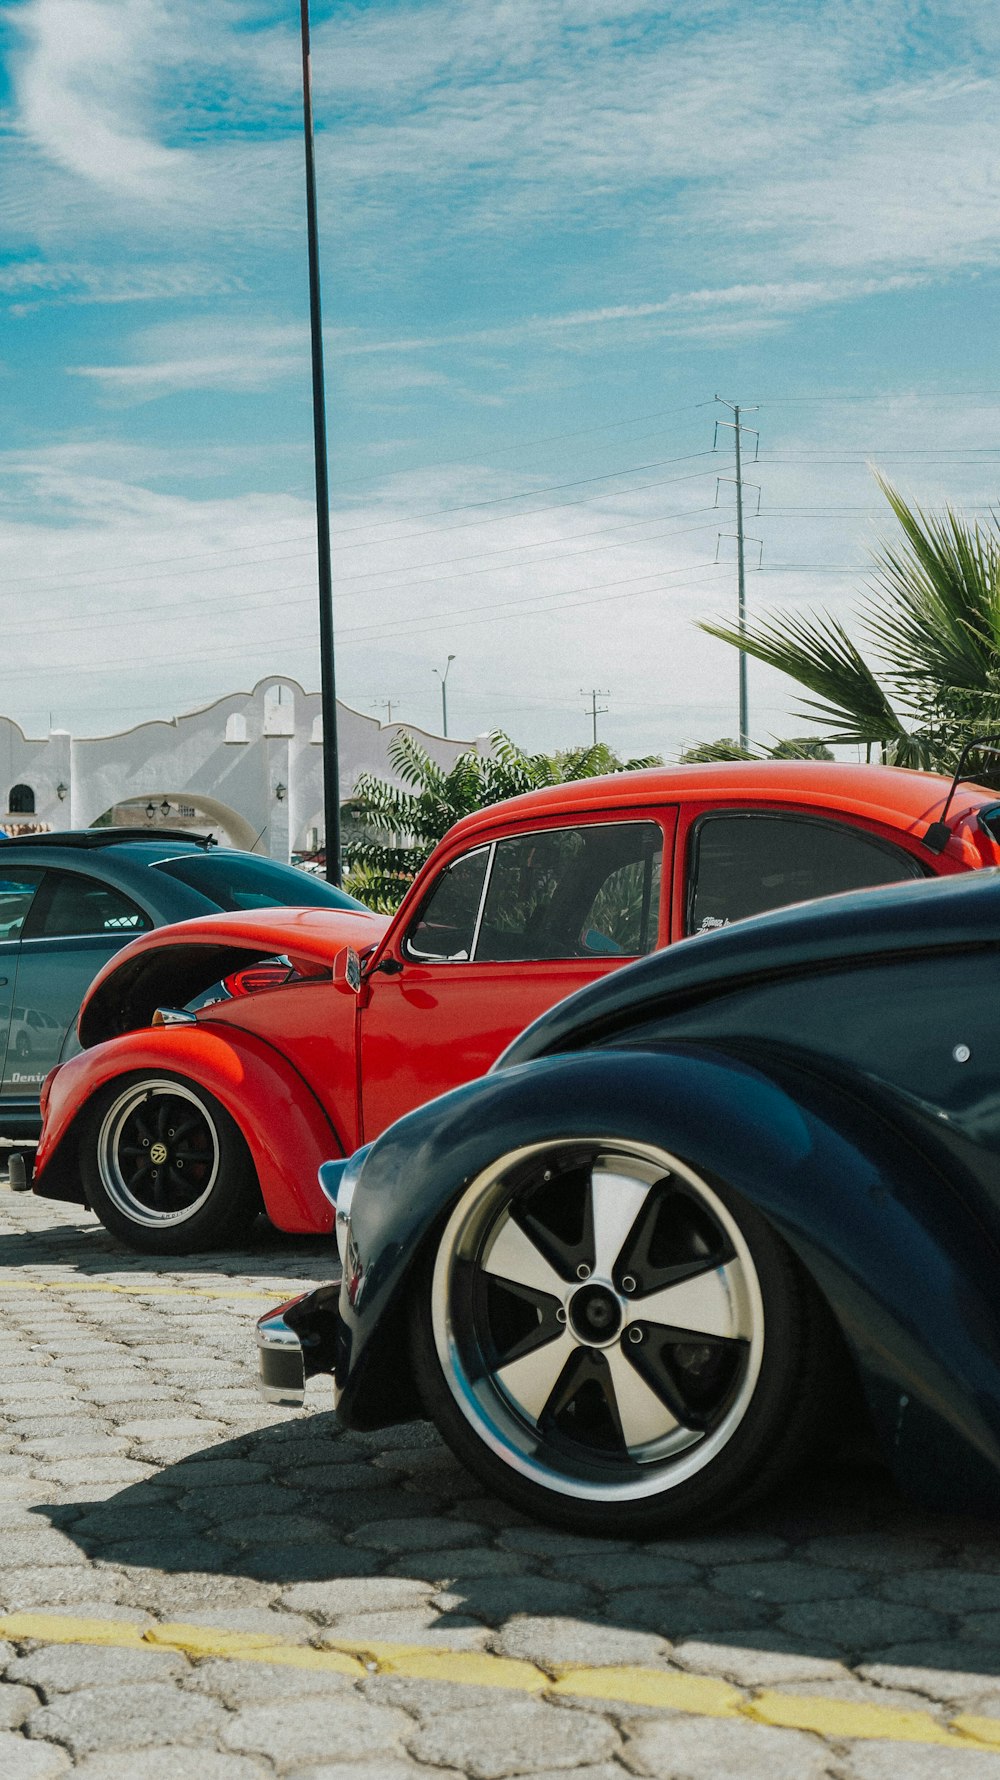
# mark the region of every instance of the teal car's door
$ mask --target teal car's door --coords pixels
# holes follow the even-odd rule
[[[102,965],[131,938],[155,925],[149,914],[115,888],[77,871],[52,870],[34,875],[42,879],[20,931],[0,1095],[0,1105],[36,1100],[43,1078],[60,1059],[63,1043],[74,1022],[85,992]]]
[[[15,1006],[15,991],[22,932],[36,892],[43,876],[42,871],[29,868],[15,867],[7,870],[0,869],[0,1082],[2,1077]]]

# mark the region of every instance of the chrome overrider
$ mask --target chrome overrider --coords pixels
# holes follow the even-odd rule
[[[259,1365],[259,1389],[266,1402],[297,1408],[304,1402],[306,1377],[316,1371],[332,1371],[328,1353],[317,1350],[315,1339],[302,1325],[317,1296],[314,1291],[289,1299],[260,1318],[257,1324],[257,1341]],[[335,1228],[341,1267],[346,1267],[349,1249],[350,1209],[358,1177],[369,1148],[368,1144],[349,1157],[324,1163],[319,1170],[319,1186],[336,1213]],[[333,1287],[320,1288],[324,1297],[332,1296]]]

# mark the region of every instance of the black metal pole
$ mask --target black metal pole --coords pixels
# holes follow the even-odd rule
[[[339,764],[335,678],[335,660],[324,372],[311,83],[309,0],[300,0],[303,78],[303,100],[310,308],[319,609],[326,871],[327,880],[339,885],[341,878],[341,841]]]

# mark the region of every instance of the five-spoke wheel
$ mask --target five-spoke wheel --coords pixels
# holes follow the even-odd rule
[[[471,1184],[454,1208],[417,1295],[416,1334],[419,1378],[427,1406],[455,1450],[493,1486],[522,1507],[561,1523],[596,1529],[616,1524],[646,1530],[718,1515],[773,1481],[805,1443],[820,1392],[810,1373],[818,1365],[817,1302],[789,1252],[759,1215],[725,1187],[657,1148],[630,1141],[569,1141],[507,1154]]]
[[[260,1208],[259,1190],[247,1147],[233,1119],[209,1092],[176,1077],[138,1076],[107,1090],[91,1113],[80,1150],[89,1202],[107,1228],[133,1246],[150,1252],[179,1253],[234,1237],[247,1227]]]

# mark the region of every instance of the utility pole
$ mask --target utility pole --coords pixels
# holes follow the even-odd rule
[[[597,719],[598,715],[607,713],[609,707],[597,705],[597,698],[604,696],[610,696],[610,689],[591,689],[590,693],[592,722],[593,746],[597,745]],[[580,689],[582,696],[588,696],[586,689]]]
[[[320,277],[312,108],[309,0],[300,0],[307,229],[309,277],[313,414],[319,608],[326,876],[331,883],[341,884],[341,840],[339,768],[328,473]]]
[[[754,462],[759,448],[759,434],[756,429],[745,429],[741,423],[741,413],[758,411],[756,406],[746,410],[717,394],[715,399],[731,409],[734,417],[732,422],[716,421],[714,449],[720,426],[730,427],[734,431],[735,445],[736,529],[738,578],[738,629],[742,638],[746,630],[745,557],[741,439],[743,431],[751,432],[755,440]],[[741,748],[747,749],[749,743],[747,653],[741,648],[739,652],[739,741]]]
[[[456,658],[454,654],[448,654],[445,670],[442,672],[436,668],[432,670],[439,678],[441,683],[442,711],[442,733],[444,738],[448,737],[447,716],[446,683],[451,664]]]
[[[390,699],[383,699],[375,702],[372,706],[372,710],[377,710],[386,709],[387,715],[387,724],[392,724],[392,717],[393,703],[398,701],[393,701]]]

